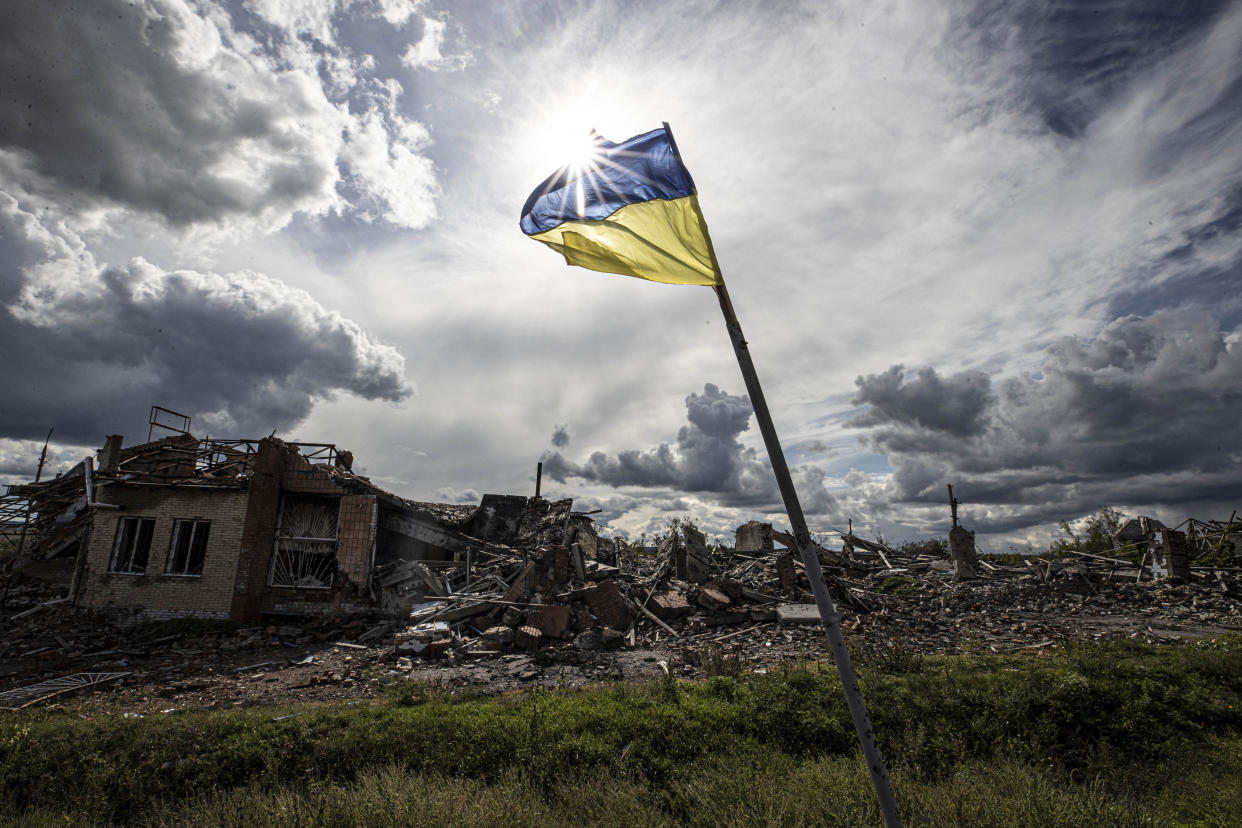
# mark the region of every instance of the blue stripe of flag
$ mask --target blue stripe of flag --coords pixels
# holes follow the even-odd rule
[[[695,192],[692,178],[678,159],[667,131],[662,127],[615,144],[599,137],[595,145],[596,161],[587,169],[565,167],[553,174],[530,195],[522,210],[521,228],[528,236],[541,233],[568,221],[604,219],[627,205],[658,199],[672,200],[689,196]],[[579,184],[581,184],[582,210],[579,214]]]

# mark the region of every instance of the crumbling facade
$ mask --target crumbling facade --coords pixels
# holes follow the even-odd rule
[[[549,524],[559,532],[558,543],[573,533],[593,558],[597,542],[589,518],[570,514],[571,500],[553,504],[538,498],[487,494],[480,506],[415,503],[386,491],[352,472],[352,455],[329,444],[289,443],[273,438],[256,441],[212,441],[181,434],[124,449],[120,437],[110,437],[97,455],[56,480],[10,488],[29,501],[35,522],[25,554],[28,558],[73,556],[75,563],[70,596],[77,606],[98,610],[127,610],[152,619],[186,616],[253,622],[265,615],[307,615],[367,612],[398,614],[427,594],[445,595],[450,585],[435,571],[469,571],[469,563],[498,546],[548,535]]]

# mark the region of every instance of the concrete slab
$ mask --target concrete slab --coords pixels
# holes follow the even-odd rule
[[[822,622],[817,605],[813,604],[780,604],[776,610],[778,622],[785,625],[802,624],[816,624]]]

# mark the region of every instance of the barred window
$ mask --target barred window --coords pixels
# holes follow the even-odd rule
[[[302,495],[286,496],[283,502],[269,580],[270,586],[309,589],[331,589],[335,575],[338,532],[339,499]]]
[[[155,523],[155,519],[130,517],[119,520],[110,571],[119,573],[140,574],[145,573]]]
[[[166,574],[186,576],[201,576],[205,557],[210,526],[208,521],[176,520],[166,568]]]
[[[331,589],[335,572],[336,541],[296,541],[280,539],[274,556],[271,580],[273,586],[309,589]]]

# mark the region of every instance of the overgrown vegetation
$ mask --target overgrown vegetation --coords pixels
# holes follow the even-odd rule
[[[895,551],[906,556],[928,555],[939,558],[947,558],[950,553],[947,537],[937,537],[918,541],[910,541],[899,546]]]
[[[1093,515],[1087,517],[1083,522],[1081,531],[1076,531],[1068,521],[1059,522],[1061,537],[1051,543],[1048,550],[1050,555],[1061,556],[1076,552],[1115,557],[1131,557],[1138,561],[1137,550],[1113,550],[1113,537],[1125,522],[1126,515],[1111,507],[1103,506]]]
[[[618,684],[585,691],[540,691],[502,698],[458,700],[420,684],[377,703],[180,712],[135,719],[112,714],[83,721],[72,708],[0,715],[0,810],[35,824],[102,821],[163,824],[779,824],[867,825],[877,820],[866,772],[855,757],[855,736],[832,665],[812,664],[763,675],[720,675],[698,684],[667,679],[648,686]],[[1013,825],[1235,825],[1242,807],[1242,639],[1156,647],[1127,642],[1067,646],[1048,656],[903,657],[901,651],[858,659],[863,685],[908,824]]]

